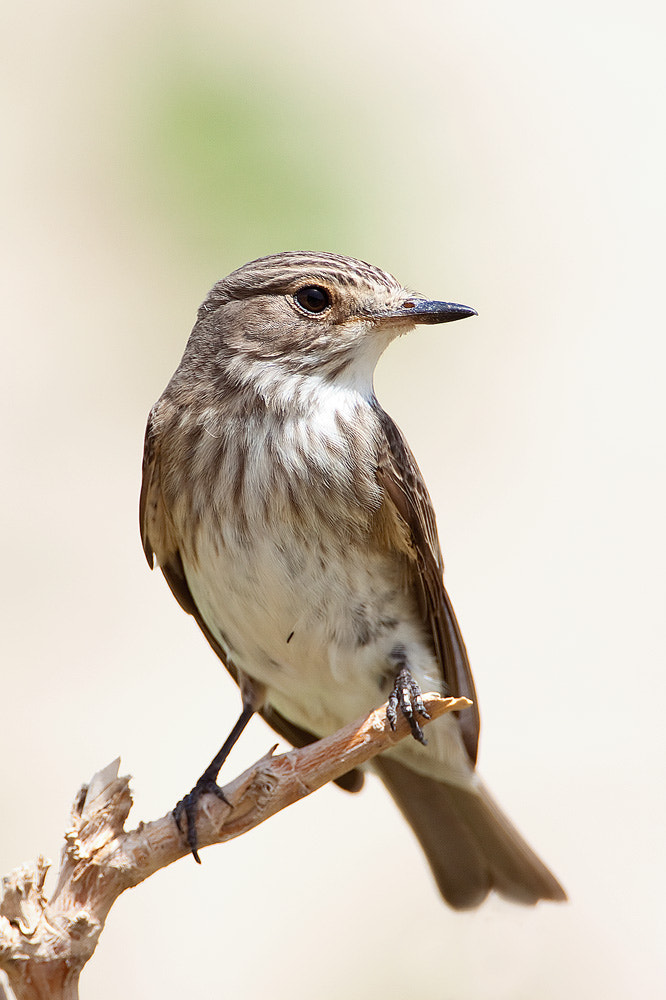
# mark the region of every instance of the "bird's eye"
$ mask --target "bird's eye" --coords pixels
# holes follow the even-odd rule
[[[295,300],[300,307],[310,313],[320,313],[327,309],[331,304],[331,297],[327,289],[319,286],[307,286],[298,290],[294,295]]]

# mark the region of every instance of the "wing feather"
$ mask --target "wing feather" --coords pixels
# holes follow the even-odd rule
[[[378,478],[393,513],[407,529],[409,541],[406,551],[411,567],[408,584],[414,588],[448,692],[453,696],[470,698],[474,706],[457,714],[465,746],[472,763],[476,763],[480,725],[480,719],[474,683],[464,641],[451,603],[443,583],[443,560],[439,543],[434,512],[424,481],[414,457],[399,429],[377,403],[375,409],[383,432],[384,443],[377,471]]]

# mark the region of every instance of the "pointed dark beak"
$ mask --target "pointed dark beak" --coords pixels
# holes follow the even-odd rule
[[[467,306],[450,302],[434,301],[416,298],[411,298],[404,301],[401,307],[387,315],[387,318],[410,318],[413,322],[423,324],[436,324],[450,322],[477,315],[476,310]]]

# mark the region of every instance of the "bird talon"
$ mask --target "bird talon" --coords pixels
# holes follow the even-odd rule
[[[386,717],[393,732],[396,728],[398,707],[409,723],[413,738],[425,746],[427,743],[421,726],[418,721],[418,716],[428,720],[430,716],[425,707],[419,685],[414,679],[408,667],[402,666],[396,677],[393,689],[389,697],[386,712]]]
[[[179,831],[184,838],[196,863],[201,864],[201,860],[198,851],[198,837],[196,827],[196,814],[199,801],[204,794],[214,794],[224,802],[230,804],[225,796],[222,788],[214,781],[203,776],[186,796],[179,801],[172,811],[173,817]],[[181,821],[184,816],[186,822],[184,830]]]

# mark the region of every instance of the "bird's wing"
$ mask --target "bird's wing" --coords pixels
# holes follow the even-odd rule
[[[375,408],[383,433],[383,439],[377,474],[386,499],[385,518],[398,519],[403,531],[387,532],[389,538],[402,539],[398,545],[408,559],[408,585],[415,591],[449,695],[469,698],[474,704],[457,715],[467,752],[474,765],[477,756],[480,722],[474,683],[464,641],[443,581],[443,562],[432,503],[417,463],[399,429],[377,403]]]
[[[221,646],[205,622],[197,606],[188,584],[174,526],[171,522],[162,493],[160,470],[160,440],[158,411],[154,408],[149,417],[145,438],[142,483],[139,510],[140,530],[143,547],[150,569],[154,567],[155,556],[168,585],[181,607],[194,618],[211,646],[234,680],[238,683],[238,675],[233,663],[229,662]],[[265,721],[284,739],[296,747],[301,747],[317,741],[315,735],[295,725],[285,718],[270,705],[266,705],[259,711]],[[348,791],[354,792],[360,790],[363,784],[363,772],[353,769],[336,780],[336,784]]]

